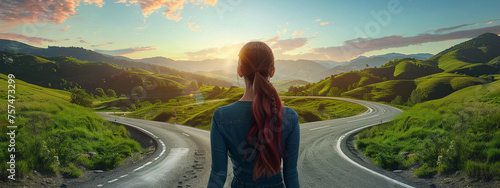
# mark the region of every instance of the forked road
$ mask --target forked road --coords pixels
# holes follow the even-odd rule
[[[298,162],[299,180],[302,187],[412,187],[401,179],[372,166],[363,166],[356,163],[357,159],[349,152],[346,143],[346,136],[357,129],[389,121],[401,112],[399,109],[379,103],[350,99],[329,97],[329,98],[361,104],[369,109],[365,112],[355,116],[332,120],[301,124],[301,138],[300,153]],[[144,131],[155,136],[159,144],[156,152],[151,156],[137,163],[106,172],[100,176],[76,186],[95,187],[184,187],[206,187],[209,178],[211,162],[209,132],[185,126],[159,122],[113,116],[105,113],[97,113],[110,121],[115,121],[126,125],[138,127]],[[226,188],[233,176],[227,175]]]

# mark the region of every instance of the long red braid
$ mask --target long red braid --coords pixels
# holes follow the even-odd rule
[[[281,113],[283,108],[281,101],[276,90],[269,81],[268,78],[274,69],[274,57],[272,51],[267,44],[260,42],[249,42],[241,49],[239,54],[240,60],[240,64],[239,68],[241,72],[252,85],[255,95],[252,106],[252,126],[246,138],[247,149],[253,147],[251,155],[256,155],[256,162],[253,171],[253,176],[255,180],[265,174],[269,176],[277,174],[280,170],[281,162],[281,157],[284,152],[281,144],[283,139],[282,130],[282,117]],[[244,157],[247,158],[248,150]]]

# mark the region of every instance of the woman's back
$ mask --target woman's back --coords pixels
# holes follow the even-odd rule
[[[217,109],[214,113],[212,120],[211,136],[212,156],[212,171],[208,187],[222,187],[225,181],[227,172],[227,156],[229,155],[233,164],[233,169],[234,179],[231,185],[242,184],[258,187],[267,187],[280,184],[283,180],[280,173],[274,175],[270,177],[265,175],[253,180],[253,171],[255,164],[256,155],[251,155],[253,148],[249,147],[247,150],[246,138],[252,126],[252,101],[237,101],[234,103]],[[284,106],[282,113],[282,129],[278,130],[268,130],[271,131],[282,131],[283,139],[283,147],[285,150],[285,156],[281,156],[283,159],[283,173],[284,181],[287,187],[298,187],[297,161],[299,144],[299,134],[298,116],[294,110]]]

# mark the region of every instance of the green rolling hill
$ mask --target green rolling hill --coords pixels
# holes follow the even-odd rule
[[[137,98],[153,100],[157,98],[165,99],[175,97],[190,92],[190,88],[187,87],[192,81],[177,75],[173,75],[154,73],[142,69],[134,68],[122,68],[112,64],[106,63],[82,61],[74,58],[62,56],[48,57],[25,54],[20,54],[4,51],[0,51],[0,56],[4,58],[0,63],[0,73],[7,74],[12,73],[24,81],[44,87],[59,89],[68,89],[76,86],[84,89],[89,93],[94,93],[95,88],[111,89],[115,91],[118,96],[123,95],[128,97],[137,96]]]
[[[15,75],[15,101],[11,105],[15,106],[16,134],[16,176],[16,180],[29,176],[33,169],[42,174],[51,175],[61,174],[65,177],[73,178],[82,176],[82,168],[92,169],[109,170],[119,165],[121,160],[131,156],[140,149],[140,144],[129,138],[126,128],[112,124],[98,115],[91,109],[70,103],[70,93],[66,91],[46,88],[24,82]],[[8,134],[1,134],[0,139],[0,146],[7,149],[9,144]],[[5,180],[8,174],[7,168],[9,168],[7,163],[1,163],[0,168],[1,178]],[[0,113],[7,114],[7,104],[11,104],[6,100],[0,100]],[[8,161],[10,153],[5,149],[0,151],[0,160]],[[5,86],[9,85],[7,75],[0,74],[0,85]],[[0,129],[4,132],[9,131],[7,121],[0,121]],[[7,87],[1,87],[0,92],[0,97],[7,99]],[[92,158],[82,157],[89,152],[96,152],[97,156]]]

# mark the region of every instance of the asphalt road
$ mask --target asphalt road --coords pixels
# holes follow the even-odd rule
[[[408,183],[393,174],[386,172],[380,168],[365,164],[348,151],[345,138],[356,131],[364,127],[371,126],[390,120],[402,111],[398,109],[387,105],[378,103],[344,98],[326,97],[332,99],[348,101],[366,106],[368,110],[361,114],[346,118],[301,124],[301,138],[300,153],[298,163],[299,179],[301,187],[412,187]],[[105,113],[97,113],[108,120],[127,125],[136,127],[153,136],[159,144],[155,153],[142,161],[106,172],[88,181],[74,185],[80,187],[178,187],[206,187],[209,178],[211,162],[209,132],[185,126],[159,122],[113,116]],[[232,178],[232,171],[229,171],[226,187]],[[229,164],[229,169],[233,168]]]

